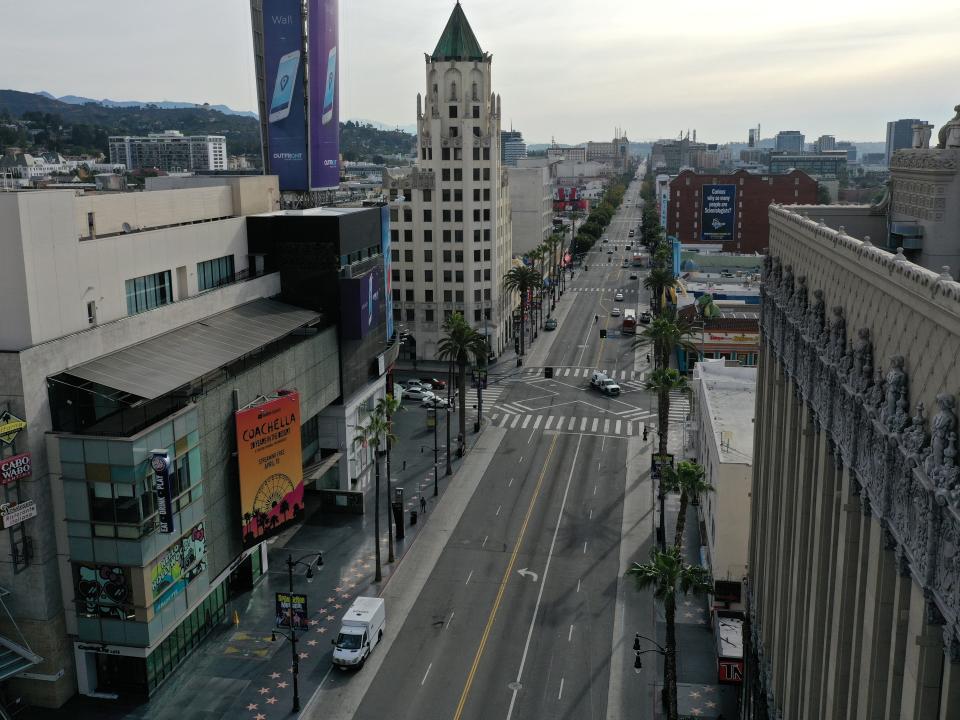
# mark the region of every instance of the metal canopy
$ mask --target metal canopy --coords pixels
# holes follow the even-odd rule
[[[179,388],[316,320],[320,315],[314,311],[302,309],[269,299],[261,299],[237,307],[68,369],[65,373],[146,399],[153,399]]]

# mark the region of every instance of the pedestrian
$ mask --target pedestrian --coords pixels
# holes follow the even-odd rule
[[[406,469],[407,461],[405,460],[403,460],[402,465],[402,470],[405,471]]]
[[[650,356],[648,352],[646,355],[646,361],[649,365],[650,361]]]
[[[421,514],[425,514],[426,508],[426,501],[423,495],[421,494],[419,502],[420,506]]]

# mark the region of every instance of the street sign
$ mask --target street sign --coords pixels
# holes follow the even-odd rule
[[[6,444],[12,444],[14,440],[21,430],[26,429],[27,423],[7,410],[4,410],[0,415],[0,441]]]
[[[31,476],[32,472],[32,459],[30,453],[24,453],[0,459],[0,484],[4,485],[8,485],[14,482]]]
[[[6,503],[0,506],[0,515],[3,519],[3,527],[6,529],[14,526],[37,515],[37,509],[33,500],[27,500],[19,503]]]
[[[300,629],[306,629],[309,625],[307,607],[307,598],[305,594],[298,593],[276,592],[275,599],[276,627],[282,627]]]
[[[651,457],[651,477],[655,479],[660,479],[660,468],[665,465],[673,466],[674,456],[671,454],[660,455],[655,453]]]

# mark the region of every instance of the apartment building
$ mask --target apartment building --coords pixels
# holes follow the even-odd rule
[[[123,164],[128,170],[149,169],[156,169],[168,172],[183,172],[201,170],[226,170],[228,166],[228,157],[225,137],[217,135],[187,136],[176,130],[168,130],[161,133],[152,133],[146,136],[112,136],[108,138],[110,161],[115,164]]]

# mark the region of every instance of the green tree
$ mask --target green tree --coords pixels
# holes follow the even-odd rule
[[[650,562],[642,564],[635,563],[626,573],[633,577],[639,590],[651,589],[655,598],[663,604],[666,623],[666,643],[664,655],[664,684],[667,690],[667,716],[669,720],[678,720],[677,699],[677,676],[676,603],[678,593],[685,596],[691,593],[698,595],[709,592],[712,588],[712,581],[708,572],[705,568],[684,563],[677,548],[670,548],[665,551],[651,550]]]
[[[683,392],[689,392],[689,387],[685,377],[676,370],[669,368],[662,368],[653,371],[650,376],[645,382],[645,389],[656,394],[658,399],[657,404],[658,428],[658,453],[662,455],[667,453],[668,432],[669,426],[670,393],[678,391]]]
[[[659,316],[662,312],[664,307],[663,296],[666,290],[675,287],[677,283],[676,277],[674,276],[672,268],[668,268],[653,266],[648,273],[643,279],[643,285],[650,293],[653,304],[654,313]]]
[[[394,535],[392,525],[392,517],[391,504],[392,496],[390,483],[391,471],[391,450],[394,443],[397,439],[393,432],[393,416],[399,411],[403,409],[401,401],[390,393],[377,402],[376,412],[382,414],[386,419],[387,424],[386,445],[386,467],[387,479],[385,493],[388,528],[388,563],[394,562]]]
[[[691,353],[697,353],[695,342],[697,329],[692,322],[679,315],[675,308],[666,308],[647,325],[643,332],[637,335],[634,341],[634,347],[652,346],[655,357],[655,367],[663,369],[670,367],[670,356],[676,347],[680,347]]]
[[[663,491],[680,493],[680,505],[676,528],[674,547],[679,551],[682,542],[686,519],[687,508],[691,499],[696,503],[701,495],[714,490],[713,486],[706,481],[704,467],[693,461],[686,460],[678,462],[676,468],[666,465],[661,467],[661,479]]]
[[[538,277],[536,272],[527,266],[519,266],[513,268],[504,275],[503,286],[505,290],[518,292],[520,296],[521,320],[520,355],[525,354],[525,327],[527,303],[529,291],[534,290],[542,284],[542,278]]]
[[[466,438],[466,368],[472,357],[479,362],[486,359],[488,343],[486,337],[474,330],[467,322],[461,313],[456,312],[443,323],[444,334],[438,345],[438,357],[455,365],[458,370],[459,418],[460,434],[462,438]],[[448,443],[448,458],[450,453],[450,448]]]
[[[386,443],[391,435],[391,426],[386,416],[384,409],[379,403],[368,416],[366,425],[359,425],[353,443],[364,448],[373,447],[375,474],[375,516],[374,531],[376,568],[375,573],[375,582],[380,582],[382,578],[379,526],[380,522],[379,508],[380,500],[380,448],[382,444]],[[393,436],[392,441],[397,440]]]

